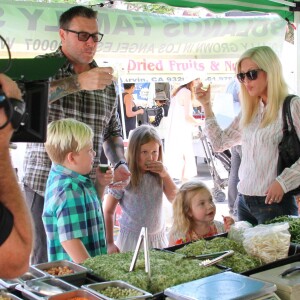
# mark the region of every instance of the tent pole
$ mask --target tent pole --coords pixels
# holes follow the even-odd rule
[[[294,45],[296,45],[296,66],[295,73],[296,83],[296,87],[297,95],[300,95],[299,73],[300,67],[300,49],[299,45],[300,41],[300,11],[295,11],[294,14],[294,22],[297,29],[295,30],[294,31]]]
[[[118,80],[118,84],[119,98],[119,102],[121,115],[119,117],[122,124],[123,136],[123,138],[124,140],[128,138],[126,134],[126,129],[124,113],[123,99],[122,92],[122,83],[120,74],[119,73]]]

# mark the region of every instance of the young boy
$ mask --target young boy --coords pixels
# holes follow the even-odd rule
[[[49,261],[61,260],[71,260],[77,263],[81,263],[91,256],[94,256],[107,253],[105,230],[105,225],[103,216],[101,200],[104,194],[105,187],[112,181],[113,175],[110,169],[105,173],[101,173],[100,168],[97,169],[95,186],[88,175],[92,168],[94,158],[96,154],[93,148],[93,133],[91,128],[87,125],[74,119],[63,119],[51,122],[48,126],[47,140],[45,144],[45,148],[52,162],[52,165],[47,182],[45,194],[45,203],[42,217],[47,237],[47,249]]]

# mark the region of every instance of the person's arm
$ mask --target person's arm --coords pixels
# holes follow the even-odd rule
[[[161,176],[163,183],[163,187],[164,193],[169,201],[169,202],[173,202],[174,199],[176,195],[177,189],[177,188],[173,180],[168,172],[166,171],[164,176],[163,177]]]
[[[229,232],[229,231],[231,227],[231,224],[232,226],[235,222],[233,218],[229,216],[221,216],[223,217],[224,227],[225,231],[228,232]]]
[[[212,110],[212,106],[210,96],[210,85],[207,91],[202,89],[202,84],[195,87],[195,94],[197,98],[201,104],[204,110],[205,116],[205,127],[203,132],[208,138],[212,147],[215,152],[222,152],[236,145],[241,144],[242,131],[240,125],[241,113],[235,117],[229,126],[224,130],[219,126]]]
[[[211,87],[209,86],[207,90],[203,90],[202,87],[204,85],[200,84],[199,85],[195,87],[195,95],[197,99],[201,104],[206,118],[214,117],[214,114],[212,109],[211,96]]]
[[[140,114],[143,114],[144,112],[144,110],[143,109],[139,109],[135,111],[132,110],[132,95],[128,94],[127,93],[124,97],[125,111],[127,117],[134,117]]]
[[[8,237],[3,243],[0,248],[0,278],[14,278],[20,276],[28,270],[29,266],[29,259],[32,248],[33,240],[33,231],[31,215],[28,209],[22,192],[19,186],[15,172],[13,168],[9,151],[9,144],[13,131],[11,126],[9,123],[6,127],[0,130],[0,202],[12,213],[14,222],[12,230]],[[19,99],[21,98],[21,93],[17,86],[17,84],[4,75],[0,73],[0,85],[6,96]],[[0,124],[4,124],[7,119],[3,109],[0,109]]]
[[[97,67],[79,74],[50,82],[49,95],[49,102],[52,103],[61,98],[70,94],[83,90],[98,90],[98,89],[102,90],[112,83],[113,75],[112,77],[113,69],[110,67],[100,67],[102,68]]]
[[[111,162],[113,166],[116,166],[120,161],[124,161],[125,163],[124,148],[123,140],[121,137],[117,136],[111,136],[103,142],[103,147],[105,154],[110,162]],[[128,168],[127,164],[120,164],[114,171],[114,182],[122,181],[129,183],[130,178],[131,174]]]
[[[105,189],[112,181],[113,179],[113,172],[111,168],[109,166],[108,169],[105,173],[102,173],[99,166],[96,170],[96,174],[95,187],[98,195],[101,200],[103,201],[103,200]]]
[[[119,252],[119,251],[118,247],[114,244],[114,239],[113,235],[114,225],[115,212],[118,202],[118,201],[113,195],[109,194],[108,194],[104,202],[103,209],[105,222],[106,232],[107,246],[108,254],[115,253]]]
[[[162,107],[159,107],[158,110],[157,115],[156,113],[154,121],[151,124],[156,127],[158,127],[163,117],[163,113],[164,111]]]
[[[86,259],[90,257],[90,256],[85,247],[80,239],[71,239],[73,240],[68,240],[61,243],[64,249],[68,254],[74,262],[79,264],[84,262]]]
[[[163,189],[164,193],[169,201],[172,202],[176,196],[177,188],[174,182],[168,172],[165,166],[159,161],[147,161],[147,170],[151,172],[159,174],[162,180],[163,184]]]

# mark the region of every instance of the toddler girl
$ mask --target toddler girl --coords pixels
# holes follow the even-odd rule
[[[142,227],[147,227],[150,248],[162,248],[167,247],[168,243],[163,215],[163,192],[170,202],[175,198],[176,192],[176,186],[163,164],[162,142],[155,128],[149,125],[142,125],[133,130],[130,135],[126,156],[129,169],[131,173],[131,180],[128,186],[123,190],[110,189],[104,204],[104,212],[106,227],[108,253],[134,251],[139,237],[140,232]],[[122,214],[119,220],[120,226],[120,231],[115,246],[113,237],[114,215],[118,201],[122,210]]]
[[[216,212],[216,207],[213,200],[211,192],[207,186],[200,181],[190,181],[183,184],[180,188],[173,203],[173,224],[170,230],[169,246],[193,241],[226,232],[230,229],[230,225],[234,223],[234,220],[230,217],[224,217],[224,223],[214,220]]]

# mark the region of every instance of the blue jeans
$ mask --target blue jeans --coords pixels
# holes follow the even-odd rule
[[[239,181],[238,173],[241,161],[241,147],[240,145],[236,145],[231,148],[231,167],[228,182],[228,201],[229,213],[234,215],[236,214],[238,197],[237,185]]]
[[[34,244],[31,256],[31,263],[32,265],[41,263],[48,262],[47,249],[47,239],[42,219],[42,215],[44,204],[44,197],[41,196],[33,191],[32,189],[25,185],[24,188],[26,197],[26,201],[29,208],[32,214],[34,221],[34,228],[35,232],[34,239]]]
[[[295,198],[291,193],[286,193],[280,203],[269,204],[265,204],[265,196],[254,196],[240,195],[237,207],[238,207],[238,221],[247,221],[253,225],[253,226],[264,223],[269,220],[273,219],[280,216],[291,215],[298,216],[298,208],[296,203]]]

